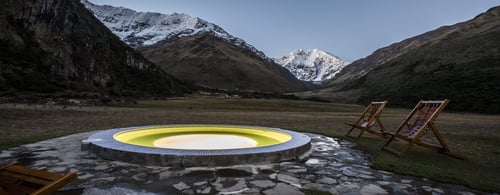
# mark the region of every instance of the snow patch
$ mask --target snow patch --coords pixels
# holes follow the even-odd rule
[[[115,7],[107,5],[97,5],[85,0],[81,0],[81,3],[90,11],[106,26],[123,41],[132,47],[136,48],[155,44],[160,41],[178,37],[192,36],[205,33],[210,33],[217,37],[221,38],[236,46],[251,50],[254,53],[265,60],[272,62],[273,60],[257,49],[243,40],[239,38],[232,36],[219,26],[196,17],[181,13],[164,14],[151,12],[138,12],[134,10],[122,7]]]
[[[318,49],[310,49],[306,50],[300,49],[290,53],[280,58],[276,58],[275,62],[281,65],[286,68],[295,76],[300,80],[309,81],[322,81],[331,79],[346,66],[350,63],[343,61],[339,58],[327,52],[322,51]]]

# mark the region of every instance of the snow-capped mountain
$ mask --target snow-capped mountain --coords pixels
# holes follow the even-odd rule
[[[265,54],[243,40],[233,36],[217,25],[206,21],[196,17],[181,13],[165,14],[149,12],[139,12],[123,7],[115,7],[107,5],[97,5],[85,0],[80,1],[89,10],[115,34],[123,41],[134,48],[151,45],[160,41],[176,37],[180,37],[196,35],[204,33],[210,33],[227,41],[237,46],[253,51],[254,53],[268,61],[273,60],[265,55]]]
[[[306,50],[300,49],[290,53],[280,58],[276,58],[275,62],[281,65],[286,68],[295,76],[300,80],[309,81],[320,81],[327,80],[332,78],[346,66],[350,63],[344,62],[339,58],[327,52],[322,51],[317,49],[312,49]]]

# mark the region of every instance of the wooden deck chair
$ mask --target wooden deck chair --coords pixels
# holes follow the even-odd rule
[[[406,155],[414,144],[420,145],[424,147],[432,149],[436,151],[456,158],[465,159],[457,154],[452,154],[449,148],[439,131],[435,126],[434,122],[440,113],[448,103],[448,99],[440,101],[425,101],[421,100],[403,121],[397,129],[395,133],[387,133],[391,136],[382,148],[384,150],[392,153],[402,158]],[[401,152],[399,152],[389,147],[389,145],[395,138],[398,138],[408,142]],[[428,132],[430,129],[437,139],[437,143],[431,143],[421,140],[422,136]]]
[[[358,139],[365,131],[373,134],[385,137],[387,135],[384,131],[384,127],[379,118],[381,113],[388,101],[381,101],[379,102],[371,102],[365,109],[362,113],[360,117],[356,122],[352,123],[344,123],[352,127],[346,135],[347,136],[348,136],[352,133],[354,129],[358,129],[362,131],[357,136]],[[378,126],[378,128],[374,127]]]
[[[0,195],[7,194],[20,194],[41,195],[50,194],[58,189],[63,186],[67,184],[76,178],[76,173],[71,173],[63,174],[47,172],[45,171],[32,169],[21,166],[15,162],[6,165],[0,166]]]

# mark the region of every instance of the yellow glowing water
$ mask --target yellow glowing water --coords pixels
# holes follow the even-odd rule
[[[259,147],[268,146],[286,142],[292,138],[289,134],[262,128],[254,127],[226,126],[160,126],[148,128],[131,130],[118,133],[114,135],[115,139],[121,142],[141,146],[162,148],[175,149],[209,150],[226,149],[233,149]]]
[[[253,147],[257,146],[257,142],[254,140],[247,137],[234,135],[208,134],[193,134],[191,135],[180,135],[167,137],[156,140],[153,144],[155,147],[177,149],[202,149],[209,150],[246,148]]]

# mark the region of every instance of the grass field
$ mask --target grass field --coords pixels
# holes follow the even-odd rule
[[[121,107],[69,107],[57,106],[0,104],[0,150],[23,144],[74,133],[121,127],[144,125],[177,124],[224,124],[251,125],[275,127],[299,131],[317,133],[342,138],[349,128],[343,122],[351,122],[358,118],[364,107],[356,105],[311,102],[307,101],[260,99],[185,98],[160,101],[139,101],[138,104]],[[500,116],[443,112],[438,118],[436,125],[448,143],[452,151],[467,157],[467,160],[460,160],[436,153],[430,150],[417,146],[412,149],[406,158],[400,159],[379,149],[386,142],[382,138],[366,135],[359,139],[349,139],[359,144],[359,147],[372,155],[374,168],[392,171],[405,174],[425,177],[440,181],[461,184],[474,188],[486,191],[500,192],[500,132]],[[410,110],[391,108],[390,103],[382,113],[381,120],[390,132],[397,127]],[[395,146],[400,145],[404,142],[398,141]]]

